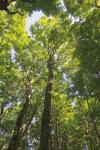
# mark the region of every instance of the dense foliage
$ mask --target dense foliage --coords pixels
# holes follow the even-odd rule
[[[56,0],[47,1],[45,0],[11,0],[13,1],[0,0],[0,10],[4,10],[0,12],[0,150],[56,150],[100,150],[100,20],[100,16],[99,1],[78,0],[74,1],[62,0],[64,1]],[[30,32],[30,37],[25,30],[27,14],[30,15],[36,10],[41,10],[44,14],[38,21],[31,25]]]

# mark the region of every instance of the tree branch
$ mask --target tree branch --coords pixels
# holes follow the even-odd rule
[[[10,11],[7,7],[6,12],[10,15],[15,15],[16,14],[23,15],[23,14],[17,11],[11,12],[13,11]]]
[[[37,110],[38,106],[37,104],[34,109],[30,118],[29,119],[28,123],[25,123],[27,124],[23,127],[25,128],[22,128],[21,134],[20,137],[22,138],[26,133],[30,125],[35,114]]]

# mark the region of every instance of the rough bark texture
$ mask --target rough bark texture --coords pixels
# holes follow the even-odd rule
[[[49,57],[48,64],[48,79],[46,88],[45,92],[44,107],[43,113],[42,116],[41,125],[41,129],[40,144],[40,150],[51,150],[52,147],[51,142],[51,96],[53,81],[52,83],[53,79],[53,72],[52,67],[53,63],[52,61],[52,57]]]
[[[31,93],[31,89],[29,88],[31,88],[30,81],[27,82],[26,93],[25,102],[21,111],[18,117],[14,130],[13,134],[11,138],[10,144],[9,145],[8,150],[17,150],[19,145],[19,143],[21,136],[21,131],[23,124],[23,122],[25,118],[26,114],[28,110],[30,97]]]

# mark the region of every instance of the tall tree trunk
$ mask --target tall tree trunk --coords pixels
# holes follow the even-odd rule
[[[1,104],[0,109],[0,123],[1,121],[4,116],[5,112],[4,113],[4,108],[5,104],[3,104],[5,103]]]
[[[94,128],[94,130],[98,138],[99,144],[100,142],[100,134],[96,123],[95,120],[93,113],[91,112],[91,108],[88,100],[87,98],[87,103],[89,111],[90,118]]]
[[[100,134],[96,123],[95,120],[94,116],[91,111],[91,107],[87,98],[87,103],[89,111],[89,115],[91,120],[91,122],[93,125],[93,127],[95,132],[94,139],[96,143],[95,146],[97,150],[100,150]],[[92,130],[92,132],[93,132],[93,131]]]
[[[66,130],[63,134],[62,132],[62,150],[68,150],[67,145],[67,139]]]
[[[56,116],[56,120],[55,131],[55,143],[56,149],[55,147],[56,150],[59,149],[59,145],[58,136],[58,120]]]
[[[42,113],[41,128],[40,143],[40,150],[50,150],[52,149],[51,142],[51,96],[53,81],[52,83],[53,79],[53,73],[52,64],[53,66],[52,56],[49,56],[47,67],[48,67],[48,79],[46,88],[45,93],[44,106],[43,115]]]
[[[31,93],[31,81],[29,81],[31,80],[27,81],[26,87],[26,91],[25,94],[26,92],[25,102],[21,111],[18,117],[14,130],[13,134],[11,138],[10,144],[9,145],[8,150],[17,150],[18,149],[19,143],[21,136],[21,131],[25,117],[28,110],[30,97]]]
[[[94,143],[92,140],[91,135],[90,133],[91,129],[91,128],[89,119],[86,115],[84,111],[80,101],[79,100],[77,96],[77,100],[79,107],[79,109],[83,117],[85,125],[86,133],[87,138],[88,148],[90,150],[94,150],[94,145],[93,147]]]
[[[57,108],[55,115],[55,121],[54,126],[55,124],[54,129],[54,136],[53,134],[54,138],[54,143],[53,148],[56,150],[58,150],[60,146],[59,141],[59,131],[58,133],[59,129],[58,114],[58,110]]]
[[[87,138],[89,142],[89,150],[96,150],[94,149],[99,150],[100,150],[99,145],[99,141],[97,144],[97,140],[95,136],[93,136],[94,134],[92,129],[91,128],[91,123],[93,125],[94,129],[95,132],[99,140],[99,132],[96,124],[94,120],[94,116],[92,115],[90,105],[88,100],[87,98],[87,103],[89,111],[89,118],[86,116],[82,108],[81,104],[78,99],[77,97],[77,99],[78,103],[80,107],[80,111],[82,112],[84,119],[85,123],[87,124],[86,129],[86,133],[88,138]]]

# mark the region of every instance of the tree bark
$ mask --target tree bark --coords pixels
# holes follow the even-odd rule
[[[27,81],[26,89],[26,93],[25,102],[21,111],[18,117],[14,130],[13,134],[11,138],[10,144],[9,145],[8,150],[17,150],[19,145],[19,143],[21,136],[21,128],[22,128],[25,117],[28,110],[30,97],[31,93],[31,85],[30,81]]]
[[[0,123],[5,113],[4,112],[4,104],[5,103],[1,104],[0,109]]]
[[[51,96],[53,81],[52,83],[53,79],[53,71],[52,67],[53,63],[52,56],[49,56],[47,67],[48,67],[48,79],[46,88],[45,93],[44,106],[43,115],[42,113],[41,128],[40,143],[40,150],[50,150],[52,149],[51,140]]]

